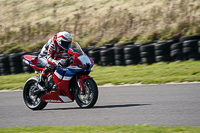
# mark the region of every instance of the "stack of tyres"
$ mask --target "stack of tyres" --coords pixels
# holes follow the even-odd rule
[[[125,65],[124,52],[124,47],[114,47],[114,52],[115,64],[116,66],[120,66]]]
[[[0,73],[1,75],[5,75],[10,74],[10,70],[9,67],[10,69],[9,62],[9,56],[4,54],[1,54],[0,57]]]
[[[13,53],[9,55],[9,60],[10,70],[11,74],[15,74],[22,73],[23,72],[22,61],[21,57],[21,53]]]
[[[183,49],[183,44],[179,42],[175,43],[170,46],[170,51],[171,61],[182,61],[183,59],[183,51],[182,53]]]
[[[151,64],[155,62],[155,53],[154,44],[146,44],[148,45],[144,45],[140,46],[140,50],[141,62],[145,64]]]
[[[197,51],[198,47],[198,42],[200,39],[200,35],[192,35],[190,36],[181,37],[180,39],[180,43],[184,44],[183,45],[182,54],[183,52],[183,60],[197,60],[199,59],[198,50]]]
[[[101,48],[97,48],[99,47],[91,49],[88,53],[88,56],[93,60],[95,64],[100,64],[100,52]]]
[[[189,41],[184,41],[183,44],[183,48],[184,60],[198,60],[199,59],[198,46],[198,40],[187,40]]]
[[[104,49],[100,51],[100,55],[101,65],[103,66],[107,66],[114,65],[115,62],[114,57],[114,48],[106,48],[108,49]]]
[[[118,66],[126,65],[125,61],[124,48],[128,46],[133,46],[134,42],[127,42],[125,43],[118,43],[114,44],[114,52],[115,56],[114,54],[115,60],[115,65]]]
[[[128,46],[124,48],[124,54],[125,64],[128,65],[134,65],[139,64],[141,59],[140,56],[140,50],[139,46],[135,45],[137,46]]]
[[[167,62],[171,60],[170,55],[170,47],[172,43],[173,45],[173,40],[168,40],[170,41],[164,41],[156,44],[155,47],[155,56],[156,62],[163,62],[161,61]]]

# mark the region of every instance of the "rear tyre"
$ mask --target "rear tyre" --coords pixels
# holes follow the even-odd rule
[[[23,91],[23,98],[25,103],[27,107],[33,110],[41,110],[48,104],[45,102],[43,102],[42,98],[44,94],[44,92],[39,93],[38,95],[34,95],[33,92],[33,91],[37,90],[37,87],[36,86],[39,79],[39,77],[38,76],[34,76],[34,77],[29,78],[25,84]]]
[[[92,108],[95,104],[98,98],[98,89],[96,84],[94,80],[92,79],[85,79],[84,82],[85,94],[83,95],[80,94],[80,89],[78,89],[80,88],[76,89],[75,94],[75,99],[77,104],[82,108]]]

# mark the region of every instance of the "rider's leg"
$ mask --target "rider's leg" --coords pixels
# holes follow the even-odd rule
[[[44,89],[45,87],[45,81],[47,77],[47,76],[52,69],[51,65],[47,65],[43,70],[40,76],[38,84],[40,84]]]
[[[48,65],[49,67],[47,59],[44,57],[43,58],[39,56],[37,57],[39,57],[38,60],[38,61],[41,65],[41,66],[45,67],[40,75],[38,85],[42,87],[43,88],[45,88],[45,80],[47,76],[50,71],[48,71]]]

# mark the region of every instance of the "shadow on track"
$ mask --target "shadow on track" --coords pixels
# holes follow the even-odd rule
[[[111,105],[97,106],[92,107],[94,108],[114,108],[127,107],[139,106],[152,105],[150,104],[126,104],[122,105]]]
[[[100,106],[102,105],[98,106],[94,106],[93,108],[90,109],[106,108],[104,109],[109,108],[117,108],[130,107],[139,106],[152,105],[150,104],[126,104],[122,105],[104,105]],[[72,107],[70,108],[58,108],[44,109],[42,110],[69,110],[78,109],[82,109],[84,108],[76,107]]]

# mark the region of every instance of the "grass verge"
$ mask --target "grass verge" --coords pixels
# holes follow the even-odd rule
[[[90,133],[199,133],[200,129],[200,127],[161,127],[155,126],[141,125],[137,125],[135,126],[48,126],[30,127],[23,127],[5,128],[0,128],[0,132],[3,133],[14,133],[12,132],[19,133],[41,133],[39,132],[48,133]]]
[[[103,85],[109,83],[116,85],[123,84],[132,84],[136,83],[149,84],[161,84],[171,82],[189,82],[200,81],[200,61],[186,61],[184,62],[180,62],[164,63],[164,62],[152,64],[153,65],[141,65],[119,66],[112,66],[108,67],[96,66],[93,67],[91,75],[94,78],[98,85]],[[31,74],[20,74],[14,75],[0,76],[0,90],[7,89],[22,89],[27,79],[31,77],[37,75],[33,73]]]
[[[187,82],[200,81],[200,70],[199,65],[200,67],[200,61],[186,61],[184,62],[180,62],[164,63],[164,62],[152,64],[153,65],[145,65],[125,66],[104,67],[96,66],[94,67],[94,71],[91,75],[93,76],[96,81],[98,85],[101,85],[109,83],[116,85],[129,83],[132,84],[136,83],[149,84],[161,84],[171,82]]]

